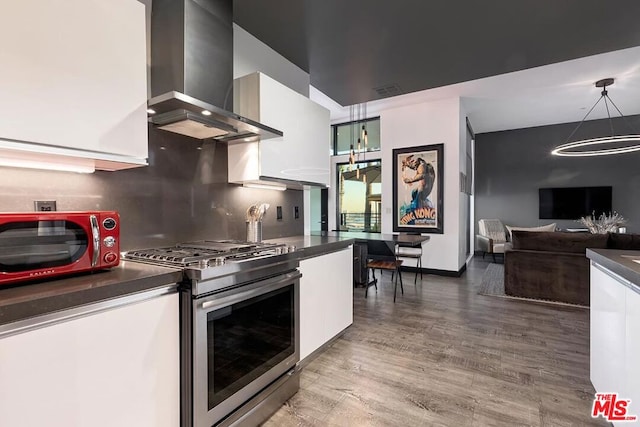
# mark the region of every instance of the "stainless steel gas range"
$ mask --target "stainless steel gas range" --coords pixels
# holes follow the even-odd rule
[[[181,313],[181,415],[183,427],[203,427],[235,425],[256,425],[265,420],[299,389],[299,374],[296,365],[299,360],[299,280],[298,263],[294,248],[279,244],[251,243],[225,240],[191,242],[169,247],[130,251],[125,254],[125,259],[163,265],[184,267],[184,280],[180,287]]]

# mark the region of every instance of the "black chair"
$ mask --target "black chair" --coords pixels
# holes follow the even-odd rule
[[[400,267],[404,261],[397,259],[394,249],[395,245],[391,248],[386,241],[367,240],[367,245],[368,259],[367,266],[368,270],[371,270],[373,280],[366,283],[365,298],[367,298],[369,287],[373,285],[377,289],[377,280],[375,276],[375,269],[386,270],[396,273],[394,284],[394,304],[396,300],[397,286],[399,277],[401,292],[403,295],[403,287]]]

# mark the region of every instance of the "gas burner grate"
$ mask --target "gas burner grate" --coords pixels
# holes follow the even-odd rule
[[[287,246],[283,244],[263,243],[251,243],[229,240],[213,241],[204,240],[192,242],[182,243],[172,247],[152,248],[129,251],[125,253],[124,259],[157,263],[183,267],[205,263],[209,260],[223,258],[230,261],[241,261],[275,255],[277,248]]]

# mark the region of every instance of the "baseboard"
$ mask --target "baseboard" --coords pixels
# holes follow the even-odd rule
[[[338,339],[351,327],[352,324],[348,326],[311,353],[305,358],[298,363],[299,368],[301,369],[305,367],[322,353],[329,347]]]
[[[421,272],[424,274],[430,274],[449,277],[460,277],[466,270],[466,262],[458,271],[444,270],[439,269],[421,268],[419,269],[415,267],[407,266],[402,266],[400,271],[405,271],[415,273],[417,269],[419,274]]]

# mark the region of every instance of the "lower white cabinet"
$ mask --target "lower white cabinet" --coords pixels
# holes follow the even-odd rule
[[[299,269],[302,274],[300,285],[300,359],[303,360],[313,352],[353,323],[353,271],[352,246],[346,249],[320,256],[301,260]]]
[[[0,339],[0,426],[31,427],[120,427],[125,426],[148,427],[174,427],[179,425],[179,345],[178,294],[174,293],[126,305],[6,337]]]
[[[624,398],[632,401],[630,414],[640,416],[640,295],[627,287],[626,292],[626,323],[625,370],[627,382]]]
[[[595,389],[600,392],[615,392],[622,393],[621,385],[624,381],[625,313],[625,294],[626,288],[597,267],[592,266],[590,273],[591,288],[590,295],[590,377]]]
[[[596,391],[602,393],[618,393],[619,399],[631,399],[629,414],[640,415],[640,348],[640,295],[636,291],[634,285],[603,267],[592,264],[590,272],[591,277],[590,316],[590,377]]]

